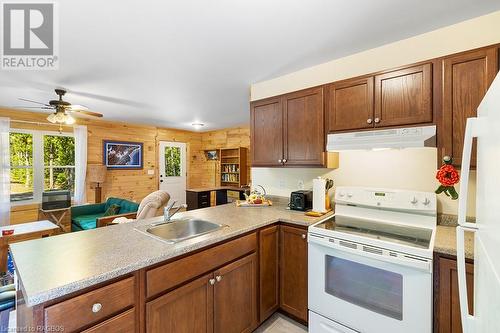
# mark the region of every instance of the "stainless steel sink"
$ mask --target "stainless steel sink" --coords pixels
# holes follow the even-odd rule
[[[201,219],[189,218],[178,219],[167,222],[162,222],[144,226],[137,229],[150,235],[170,243],[175,243],[203,235],[223,228],[225,225],[215,223]]]

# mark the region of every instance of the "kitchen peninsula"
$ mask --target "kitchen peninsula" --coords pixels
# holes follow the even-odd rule
[[[35,326],[64,326],[66,331],[93,330],[102,327],[115,327],[128,326],[123,330],[153,332],[168,331],[174,324],[163,319],[166,312],[184,315],[185,322],[175,324],[189,328],[193,325],[208,325],[213,319],[213,306],[217,307],[217,325],[235,325],[243,331],[251,331],[278,309],[282,309],[303,322],[307,322],[307,252],[306,227],[320,220],[289,210],[282,203],[274,206],[248,209],[225,205],[181,213],[176,218],[190,217],[225,224],[222,229],[174,244],[159,241],[135,229],[162,220],[157,218],[64,235],[12,245],[12,251],[20,286],[18,293],[18,327]],[[185,304],[191,302],[183,297],[196,297],[189,293],[195,290],[204,291],[199,298],[190,301],[205,304],[204,317],[198,312],[194,321],[185,317],[195,310]],[[277,267],[279,258],[283,259],[280,272]],[[201,296],[211,294],[212,302]],[[240,307],[239,315],[229,314]],[[250,303],[252,312],[247,311]],[[295,260],[287,261],[291,256]]]

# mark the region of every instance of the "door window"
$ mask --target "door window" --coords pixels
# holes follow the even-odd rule
[[[402,320],[403,304],[403,275],[392,272],[337,257],[326,255],[325,260],[325,292],[336,297],[375,312],[398,320]]]
[[[164,153],[165,161],[165,177],[179,177],[181,174],[181,147],[165,147],[165,155]]]

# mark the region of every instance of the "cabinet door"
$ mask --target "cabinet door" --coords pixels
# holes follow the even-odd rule
[[[279,226],[273,226],[260,231],[259,242],[259,265],[260,271],[259,280],[260,286],[259,291],[260,313],[260,322],[262,322],[275,312],[279,306]]]
[[[444,59],[443,64],[443,96],[442,139],[440,144],[442,147],[441,157],[447,155],[452,157],[455,165],[459,166],[461,162],[464,136],[467,117],[477,117],[477,109],[488,88],[492,82],[498,70],[497,48],[493,47],[474,51],[463,53],[450,57]],[[474,144],[471,163],[472,167],[476,165],[476,159],[475,146]]]
[[[283,157],[283,115],[281,98],[273,98],[265,100],[251,103],[251,140],[252,166],[281,166]]]
[[[257,259],[256,254],[252,254],[241,259],[222,268],[214,273],[216,280],[214,291],[214,325],[216,333],[231,333],[252,332],[257,326]]]
[[[198,279],[158,298],[146,304],[146,331],[149,333],[157,332],[196,333],[213,332],[213,293],[214,289],[209,280],[213,278],[213,274],[208,274]]]
[[[382,74],[375,76],[375,115],[374,122],[376,127],[406,125],[433,122],[432,93],[432,64],[428,63]]]
[[[456,260],[439,257],[438,266],[439,273],[438,300],[437,319],[437,329],[438,333],[447,333],[462,332],[460,309],[458,289],[458,281],[457,264]],[[473,264],[466,263],[466,277],[468,294],[469,308],[469,313],[472,313],[473,309],[473,275],[474,269]]]
[[[308,308],[307,295],[307,244],[306,229],[285,226],[281,226],[280,231],[280,240],[281,244],[280,259],[280,305],[281,309],[305,322],[307,321]]]
[[[323,88],[321,87],[301,91],[285,95],[283,99],[284,107],[284,165],[302,166],[323,166],[324,160],[325,143],[324,126],[324,109]]]
[[[373,102],[374,98],[373,83],[373,77],[361,78],[351,79],[332,84],[328,86],[327,102],[328,128],[329,132],[370,128],[374,126],[373,119]]]

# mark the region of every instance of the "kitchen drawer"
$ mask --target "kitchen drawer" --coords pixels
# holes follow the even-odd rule
[[[110,332],[131,333],[135,332],[135,307],[123,313],[113,317],[105,321],[82,332],[83,333],[106,333]]]
[[[133,305],[135,297],[134,286],[134,277],[130,277],[125,279],[86,293],[48,307],[45,310],[45,321],[47,326],[63,326],[65,332],[70,332],[78,330],[85,326],[90,325],[119,312]]]
[[[153,269],[148,271],[146,277],[147,292],[146,294],[148,298],[159,294],[180,284],[217,268],[248,253],[256,251],[257,243],[257,234],[253,233],[213,247]]]

